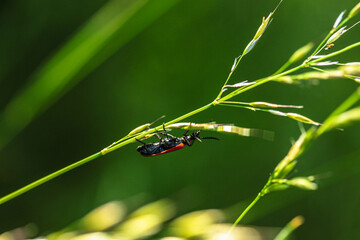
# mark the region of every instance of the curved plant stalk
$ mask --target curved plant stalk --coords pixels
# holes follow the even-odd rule
[[[99,152],[94,154],[89,157],[83,159],[68,166],[40,179],[21,188],[1,198],[0,199],[0,205],[40,185],[49,181],[54,178],[59,176],[83,164],[93,160],[131,143],[136,143],[136,138],[141,139],[147,135],[161,130],[163,126],[160,125],[156,127],[146,131],[139,134],[134,137],[127,138],[126,136],[122,139],[126,139],[123,141],[121,141],[115,145],[110,145],[110,147],[105,148]],[[183,115],[164,124],[166,126],[176,123],[210,108],[216,105],[241,93],[251,89],[243,89],[243,91],[236,93],[233,92],[216,101],[203,106],[195,110]],[[259,86],[275,78],[273,77],[269,79],[265,78],[255,86]],[[289,70],[284,74],[280,74],[275,77],[284,75],[296,71],[302,67],[298,67],[291,70]]]
[[[295,178],[288,180],[286,178],[293,170],[297,163],[296,159],[300,157],[312,144],[319,136],[326,132],[337,128],[342,125],[351,123],[354,121],[360,121],[360,107],[347,111],[351,107],[360,100],[360,87],[351,95],[336,109],[330,114],[323,124],[317,129],[313,127],[306,132],[302,133],[299,138],[290,149],[288,153],[280,162],[276,167],[266,183],[254,199],[245,209],[236,220],[229,231],[229,235],[233,229],[244,217],[259,200],[265,195],[273,191],[277,191],[286,189],[291,186],[293,186],[307,190],[315,190],[318,186],[313,182],[316,178],[312,176]],[[335,23],[333,28],[316,49],[299,67],[304,66],[310,66],[315,63],[321,62],[329,58],[336,56],[349,50],[355,47],[360,46],[360,42],[355,43],[340,50],[324,56],[314,59],[312,57],[318,54],[327,45],[325,44],[333,34],[350,19],[360,12],[360,3],[358,3],[352,10],[345,20],[341,21],[344,12],[340,14]],[[286,68],[290,64],[286,63],[279,69],[281,70]],[[256,84],[249,86],[252,87]]]
[[[314,62],[318,62],[340,54],[360,45],[360,42],[318,59],[314,60],[310,58],[303,63],[293,68],[274,75],[256,80],[251,83],[241,83],[233,85],[227,85],[227,84],[231,77],[233,72],[235,71],[242,57],[236,59],[228,77],[216,98],[211,102],[199,108],[172,120],[164,123],[165,127],[174,124],[208,109],[215,106],[221,106],[221,104],[234,97],[261,85],[292,73],[304,68],[310,65]],[[138,139],[146,138],[153,133],[162,129],[164,125],[159,125],[159,126],[139,132],[135,132],[132,136],[127,135],[99,152],[92,155],[44,177],[17,190],[7,195],[0,199],[0,205],[34,188],[83,164],[98,158],[115,150],[134,142]],[[276,9],[265,19],[264,18],[262,23],[254,37],[244,50],[242,56],[248,54],[256,44],[264,32],[271,21],[271,18]],[[260,194],[247,209],[246,212],[258,201],[272,183],[272,175],[264,191],[261,191]],[[231,92],[224,96],[222,96],[225,91],[227,86],[230,87],[235,87],[239,86],[238,89]],[[310,133],[310,129],[308,138],[314,137]],[[297,115],[293,115],[294,119],[300,117]],[[240,219],[236,223],[240,221],[245,214],[242,214]],[[303,152],[298,152],[298,156]]]
[[[72,164],[57,171],[50,174],[31,183],[9,194],[5,196],[0,199],[0,205],[24,193],[55,178],[69,171],[82,165],[99,157],[102,155],[101,152],[99,152]]]

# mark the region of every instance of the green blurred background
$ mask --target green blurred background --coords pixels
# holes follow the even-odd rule
[[[51,59],[88,24],[99,11],[105,12],[77,42],[70,44],[64,54],[70,54],[93,34],[104,30],[109,16],[119,9],[132,8],[122,24],[105,42],[106,33],[74,57],[65,60],[60,57],[55,64],[63,64],[54,75],[78,65],[75,71],[65,77],[69,82],[45,101],[31,120],[20,114],[18,118],[29,122],[13,124],[3,121],[0,133],[3,142],[0,151],[0,192],[2,196],[52,172],[100,150],[141,124],[152,121],[162,115],[166,115],[165,122],[212,101],[227,76],[234,59],[251,39],[261,21],[276,5],[278,1],[196,0],[120,1],[120,6],[114,1],[97,0],[91,1],[44,1],[3,0],[0,4],[0,106],[2,114],[10,101],[39,78]],[[0,232],[35,222],[41,234],[61,229],[101,204],[113,200],[132,199],[134,209],[142,204],[164,198],[172,198],[178,207],[177,215],[200,209],[215,208],[226,210],[228,222],[233,222],[243,209],[240,202],[252,199],[263,185],[274,167],[287,152],[292,143],[300,134],[298,125],[295,121],[259,112],[220,107],[211,109],[187,120],[195,122],[233,123],[239,126],[272,130],[276,135],[275,140],[270,142],[259,139],[209,133],[205,135],[222,138],[220,142],[208,141],[185,150],[154,158],[143,158],[135,150],[137,145],[130,145],[68,173],[1,206]],[[321,137],[299,161],[297,175],[324,174],[329,177],[319,180],[319,190],[312,192],[290,190],[266,196],[246,217],[244,223],[261,226],[282,227],[295,215],[303,215],[307,222],[295,233],[297,239],[354,239],[360,235],[360,174],[359,124],[341,131],[333,132]],[[270,74],[283,64],[294,51],[310,41],[319,41],[324,37],[340,12],[356,5],[359,1],[349,0],[338,1],[312,0],[293,1],[285,0],[274,16],[274,20],[254,50],[244,59],[232,81],[253,80]],[[320,122],[356,88],[356,84],[348,80],[331,80],[315,85],[286,85],[271,83],[237,97],[242,101],[263,101],[304,106],[300,113]],[[338,40],[335,48],[339,49],[360,39],[358,26]],[[355,49],[337,59],[343,62],[359,61],[360,49]],[[11,133],[9,129],[21,126],[18,134]],[[52,92],[44,87],[37,89],[43,94]],[[26,102],[40,102],[32,95]],[[85,59],[83,64],[76,65],[80,57]],[[24,105],[23,112],[31,111]]]

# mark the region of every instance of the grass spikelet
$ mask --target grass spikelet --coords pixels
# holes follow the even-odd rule
[[[341,12],[339,16],[337,18],[335,22],[334,21],[333,30],[334,30],[338,27],[341,22],[346,11],[342,11],[344,12]]]
[[[360,11],[360,2],[354,7],[353,8],[349,13],[348,18],[352,18],[356,16]]]
[[[318,126],[321,125],[321,124],[310,119],[302,115],[295,113],[286,113],[286,116],[293,119],[298,121],[301,122],[314,125]]]
[[[311,50],[314,46],[315,45],[311,42],[307,44],[294,52],[289,59],[289,63],[293,63],[298,61],[302,59],[307,56],[307,55]]]
[[[302,82],[300,81],[307,81],[312,84],[317,84],[319,80],[326,80],[346,78],[350,78],[356,81],[356,80],[360,75],[360,66],[356,64],[346,63],[347,64],[342,64],[338,68],[327,70],[323,70],[318,68],[312,67],[312,68],[317,71],[312,71],[297,75],[293,75],[283,76],[276,79],[275,80],[275,81],[287,84],[298,84]]]
[[[271,18],[275,12],[282,2],[284,0],[281,0],[278,4],[274,11],[269,14],[267,18],[263,17],[262,22],[260,26],[255,34],[253,38],[249,43],[244,50],[242,55],[246,55],[247,54],[254,48],[258,41],[266,30],[272,20],[272,18]]]
[[[261,108],[296,108],[300,109],[298,108],[303,108],[303,106],[293,105],[286,105],[276,104],[264,102],[252,102],[248,104],[251,106]]]
[[[312,176],[308,176],[310,177],[297,177],[286,181],[286,184],[305,190],[315,190],[318,188],[317,184],[312,181],[314,181],[314,177]]]

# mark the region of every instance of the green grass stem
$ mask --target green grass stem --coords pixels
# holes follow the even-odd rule
[[[306,140],[302,141],[302,147],[300,147],[296,155],[296,159],[300,157],[312,144],[319,136],[326,132],[327,128],[327,122],[332,120],[332,118],[342,113],[354,105],[358,101],[360,100],[360,87],[355,92],[346,99],[336,110],[331,113],[322,126],[313,132],[315,130],[311,127],[307,132],[306,136],[308,136]],[[241,214],[233,224],[232,229],[238,224],[249,211],[260,199],[266,193],[268,193],[267,189],[273,184],[274,172],[269,178],[267,182],[255,198]],[[287,156],[279,163],[279,164],[287,160]],[[294,144],[292,148],[293,149],[295,144]],[[276,166],[275,170],[278,168]]]
[[[310,56],[314,56],[318,54],[322,49],[323,48],[326,46],[326,42],[331,36],[333,34],[339,29],[348,21],[351,19],[348,17],[344,19],[336,28],[331,30],[318,46],[315,50]]]
[[[61,169],[48,175],[33,182],[9,194],[1,198],[0,199],[0,205],[1,205],[10,200],[29,191],[34,188],[55,178],[69,171],[82,165],[86,163],[102,156],[102,155],[101,151],[72,164]]]
[[[215,106],[240,94],[247,91],[283,76],[287,75],[306,67],[312,63],[322,61],[326,59],[340,54],[360,45],[360,41],[333,53],[327,55],[321,58],[315,60],[309,61],[310,58],[302,64],[283,72],[279,72],[278,74],[274,74],[268,77],[255,80],[253,84],[245,86],[233,91],[222,97],[223,91],[241,60],[244,53],[236,59],[230,73],[215,100],[210,103],[165,123],[165,126],[176,123],[182,120],[206,110],[213,106]],[[24,193],[65,173],[99,157],[122,147],[128,144],[136,142],[136,139],[141,139],[154,132],[162,129],[163,125],[158,125],[160,126],[141,132],[133,137],[126,136],[114,144],[113,144],[99,152],[72,164],[46,176],[27,185],[5,196],[0,199],[0,205]],[[272,176],[271,176],[268,181],[258,195],[239,217],[232,227],[236,226],[245,215],[259,200],[264,194],[267,187],[271,184]],[[354,94],[339,107],[330,117],[338,114],[351,107],[355,102],[359,100],[359,89],[356,94]],[[52,76],[56,73],[59,66],[55,65],[55,73],[51,67],[48,71],[50,72],[45,74],[42,78],[47,80],[49,76],[46,75],[49,74]],[[325,129],[324,125],[319,130],[319,134],[314,134],[310,136],[315,138],[323,133],[322,129]],[[112,26],[111,31],[106,33],[111,35],[115,26]],[[324,39],[323,43],[319,44],[318,50],[326,40]],[[304,151],[302,148],[302,152],[298,153],[297,157],[301,155]],[[38,91],[36,91],[27,95],[31,96]],[[130,14],[137,9],[132,9],[129,14]],[[341,23],[343,24],[348,20],[346,19]],[[30,113],[31,117],[33,117],[34,113]],[[116,20],[121,22],[121,18]],[[30,121],[27,117],[25,121]],[[312,127],[309,131],[313,131]],[[19,123],[15,121],[16,125]],[[308,147],[310,143],[305,146]],[[281,70],[286,68],[282,67]],[[20,127],[23,123],[20,123]],[[1,146],[1,140],[0,142],[0,148]]]
[[[353,48],[360,46],[360,42],[357,42],[342,49],[327,55],[326,55],[322,57],[311,61],[310,63],[314,63],[323,61],[332,57],[336,56],[352,49]]]

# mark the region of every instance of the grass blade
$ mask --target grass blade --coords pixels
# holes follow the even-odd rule
[[[20,91],[0,113],[0,149],[3,147],[35,118],[63,95],[67,91],[94,69],[118,50],[122,46],[167,10],[179,1],[177,0],[163,0],[155,1],[143,0],[121,1],[111,1],[99,10],[57,53],[36,72],[30,78],[30,83]]]

